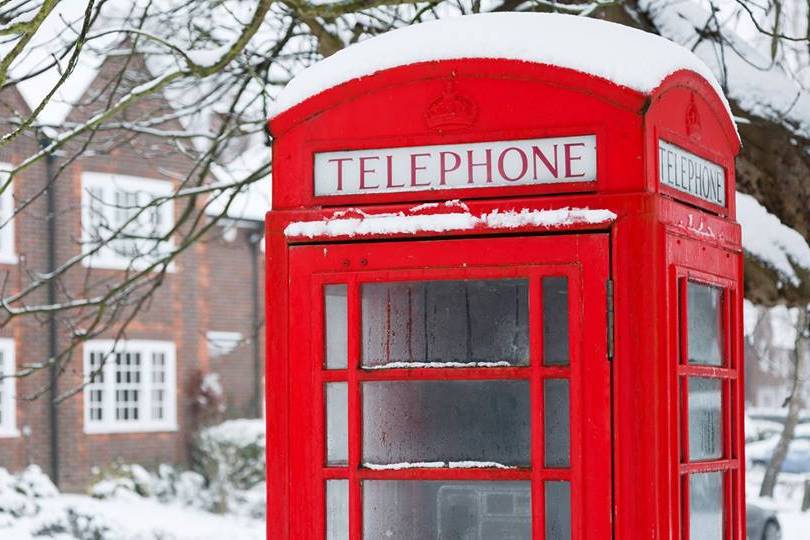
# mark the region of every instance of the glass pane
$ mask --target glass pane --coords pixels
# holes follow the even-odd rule
[[[324,286],[325,304],[325,345],[326,367],[330,369],[347,369],[348,344],[347,301],[347,287],[344,283],[338,285],[328,285]]]
[[[545,485],[546,538],[548,540],[570,540],[571,536],[571,500],[570,483],[566,481],[547,481]]]
[[[435,467],[504,466],[528,466],[530,462],[530,397],[528,381],[427,381],[371,382],[363,383],[363,462],[369,466],[397,464],[401,467],[421,465]]]
[[[345,465],[348,461],[348,394],[347,383],[327,383],[326,388],[327,449],[327,463],[331,465]]]
[[[529,482],[435,481],[364,481],[363,489],[364,539],[425,540],[531,540],[531,491]]]
[[[543,289],[543,365],[569,365],[569,321],[568,298],[568,277],[547,277],[542,279]]]
[[[366,284],[362,286],[363,334],[363,366],[372,368],[391,367],[420,367],[426,363],[477,364],[485,366],[498,365],[527,365],[529,356],[528,345],[528,280],[482,280],[478,281],[436,281]]]
[[[349,536],[349,485],[348,480],[327,480],[326,485],[326,540],[348,540]]]
[[[690,508],[690,538],[704,540],[723,540],[723,472],[710,473],[692,474],[689,478]]]
[[[550,467],[568,467],[570,463],[570,410],[569,381],[565,379],[549,379],[544,381],[544,423],[545,445],[545,466]]]
[[[721,439],[722,427],[722,398],[721,381],[717,379],[690,377],[688,381],[689,443],[689,460],[691,461],[722,458],[722,443]]]
[[[687,292],[688,338],[688,351],[689,363],[718,366],[722,365],[722,329],[721,304],[722,298],[721,289],[688,281]]]

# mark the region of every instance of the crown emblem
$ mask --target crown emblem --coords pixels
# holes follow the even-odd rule
[[[477,113],[477,107],[471,100],[459,92],[455,87],[455,81],[451,79],[447,84],[441,96],[435,100],[429,105],[425,114],[425,119],[429,128],[441,131],[460,129],[471,126],[475,120]]]
[[[691,93],[690,102],[686,110],[685,125],[687,135],[694,139],[699,140],[701,137],[701,122],[699,113],[695,101],[694,93]]]

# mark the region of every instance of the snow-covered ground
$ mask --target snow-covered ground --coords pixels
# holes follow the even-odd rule
[[[746,485],[747,496],[750,501],[756,501],[762,505],[776,510],[783,534],[783,540],[810,540],[810,512],[800,512],[803,486],[803,475],[782,473],[779,478],[779,484],[776,490],[774,500],[762,499],[757,498],[764,471],[760,467],[747,470]]]
[[[35,516],[24,516],[14,520],[8,528],[0,528],[0,537],[4,540],[37,540],[47,538],[61,540],[80,538],[97,538],[88,531],[102,530],[105,540],[265,540],[265,521],[229,514],[220,515],[178,504],[169,504],[136,496],[99,500],[88,496],[61,494],[54,497],[42,500],[40,512]],[[76,530],[68,531],[66,526],[71,513],[91,519],[96,523],[86,525],[87,536],[76,535]],[[82,517],[77,520],[81,528]]]

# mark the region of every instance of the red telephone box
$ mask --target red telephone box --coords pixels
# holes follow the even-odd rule
[[[416,26],[355,45],[305,72],[279,99],[281,109],[269,122],[273,137],[273,207],[267,222],[268,284],[268,538],[275,540],[616,539],[742,540],[745,534],[744,493],[740,230],[735,221],[734,158],[740,145],[728,107],[703,65],[672,43],[611,24],[558,15],[482,15]],[[646,80],[614,67],[642,65]],[[596,35],[599,47],[581,43],[583,35]],[[508,23],[509,32],[482,32]],[[474,44],[447,44],[468,35]],[[650,59],[662,54],[663,68]]]

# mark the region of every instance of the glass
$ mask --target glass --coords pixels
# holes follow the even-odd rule
[[[363,501],[364,539],[424,540],[428,539],[447,540],[531,540],[531,491],[529,482],[512,481],[500,482],[470,481],[386,481],[363,481]]]
[[[722,291],[718,288],[689,281],[687,285],[688,345],[688,356],[690,364],[700,364],[714,366],[722,366],[722,319],[721,315]]]
[[[418,381],[368,382],[363,384],[363,462],[368,465],[421,464],[432,467],[509,466],[528,466],[530,462],[530,394],[528,381],[497,380],[493,381]]]
[[[570,406],[569,383],[568,379],[546,379],[544,383],[544,424],[545,466],[550,467],[570,467]]]
[[[569,320],[568,297],[568,277],[546,277],[542,279],[543,301],[543,364],[547,366],[569,364]]]
[[[571,496],[570,483],[566,481],[549,481],[545,483],[545,506],[546,520],[545,527],[547,540],[570,540],[571,536]]]
[[[391,367],[423,367],[425,363],[497,365],[527,365],[529,357],[528,332],[528,280],[434,281],[385,283],[369,283],[362,286],[362,306],[363,366],[372,368]]]
[[[348,326],[347,303],[347,285],[342,284],[324,286],[325,346],[326,369],[346,369],[348,364]]]
[[[327,465],[344,465],[348,463],[348,391],[347,382],[326,383],[326,401]]]
[[[718,379],[688,377],[688,413],[689,435],[689,461],[713,459],[718,459],[722,457],[722,382]]]
[[[694,540],[723,540],[723,472],[714,472],[712,473],[697,473],[689,475],[690,511],[690,538]]]
[[[348,540],[349,536],[349,484],[348,480],[326,480],[326,540]]]

